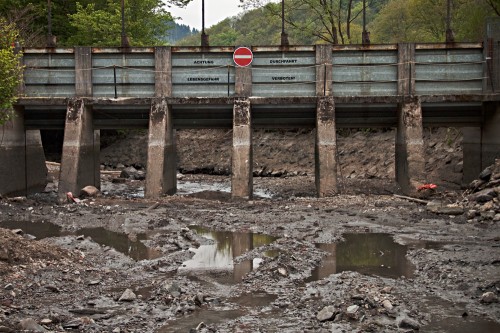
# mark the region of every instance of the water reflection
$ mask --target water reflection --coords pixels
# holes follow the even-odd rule
[[[161,257],[162,253],[156,250],[149,248],[140,241],[147,240],[147,234],[128,235],[123,233],[114,232],[101,227],[97,228],[87,228],[81,229],[75,232],[63,231],[60,226],[47,222],[13,221],[1,222],[0,227],[8,229],[21,229],[24,233],[32,235],[39,239],[72,235],[81,235],[92,238],[93,241],[101,245],[111,247],[137,261],[148,259],[155,259]]]
[[[392,237],[387,234],[344,234],[345,241],[338,244],[318,244],[316,246],[329,254],[323,258],[322,264],[313,271],[311,277],[306,281],[311,282],[327,277],[332,274],[347,271],[355,271],[362,274],[393,278],[397,278],[401,276],[410,277],[413,275],[414,268],[410,262],[406,259],[407,246],[402,245],[395,243]]]
[[[213,231],[200,227],[191,227],[191,229],[196,231],[199,235],[214,241],[214,244],[206,245],[202,245],[196,249],[191,249],[195,254],[191,259],[183,263],[179,271],[232,271],[232,282],[237,282],[241,281],[244,275],[257,268],[262,259],[256,258],[253,260],[246,260],[239,263],[233,263],[233,259],[255,248],[272,243],[276,238],[272,236],[242,232],[225,232]],[[263,254],[268,257],[276,256],[276,252],[270,251]]]

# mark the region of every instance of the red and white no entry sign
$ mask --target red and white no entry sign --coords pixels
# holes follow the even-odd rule
[[[233,59],[236,65],[241,67],[245,67],[250,65],[252,63],[253,59],[253,54],[251,50],[247,47],[239,47],[234,51],[233,55]]]

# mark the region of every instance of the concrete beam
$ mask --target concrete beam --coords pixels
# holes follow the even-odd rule
[[[319,97],[317,104],[316,129],[315,158],[315,178],[317,193],[317,197],[324,197],[331,196],[337,193],[337,161],[336,157],[337,151],[336,137],[335,106],[334,100],[331,95],[330,97]]]
[[[251,105],[249,99],[236,99],[234,103],[233,116],[233,141],[232,164],[232,197],[237,198],[250,199],[253,195],[253,167],[252,138],[251,115]]]
[[[25,131],[24,126],[24,119],[23,108],[15,107],[15,117],[10,121],[0,127],[0,195],[7,196],[26,195],[43,191],[47,183],[47,171],[40,133],[38,130]]]
[[[417,96],[412,98],[408,97],[398,106],[398,123],[396,135],[396,179],[405,194],[414,194],[419,186],[426,183],[425,176],[425,163],[423,138],[422,111],[420,99]]]
[[[175,131],[173,128],[173,121],[171,109],[165,99],[159,98],[154,100],[151,106],[149,125],[147,165],[147,169],[145,189],[145,198],[157,198],[165,194],[172,195],[177,191],[176,162]]]
[[[101,176],[97,173],[96,166],[100,156],[96,154],[94,139],[92,108],[88,106],[80,99],[73,99],[68,102],[65,125],[63,148],[62,153],[60,174],[59,187],[58,191],[61,197],[64,197],[65,193],[72,192],[75,197],[79,195],[82,188],[89,185],[100,186],[96,181]]]

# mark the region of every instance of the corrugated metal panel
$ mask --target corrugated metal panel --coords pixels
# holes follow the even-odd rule
[[[234,95],[235,71],[232,62],[232,53],[172,53],[172,93],[173,97],[225,97]]]
[[[481,49],[444,49],[440,50],[416,50],[415,63],[415,90],[416,94],[421,95],[431,94],[435,95],[444,94],[456,94],[481,93],[483,86],[483,55]]]
[[[46,54],[34,53],[25,53],[23,59],[25,67],[24,73],[25,95],[32,97],[71,97],[75,95],[75,62],[73,53],[50,53]]]
[[[115,86],[116,88],[116,97],[153,97],[155,88],[155,73],[154,54],[150,53],[94,53],[92,56],[92,64],[93,70],[92,77],[94,97],[115,97]]]
[[[252,65],[252,95],[264,97],[315,96],[316,68],[314,52],[267,52],[263,53],[255,53]]]
[[[333,53],[333,66],[332,75],[334,96],[390,96],[397,95],[397,83],[398,59],[396,50],[381,50],[373,51],[345,51]]]

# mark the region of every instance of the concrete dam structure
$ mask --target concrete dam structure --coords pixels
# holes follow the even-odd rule
[[[393,127],[397,129],[396,144],[396,179],[405,193],[411,193],[426,180],[422,130],[424,126],[441,126],[460,127],[463,133],[464,183],[472,180],[500,154],[500,38],[498,34],[486,39],[484,43],[361,45],[333,45],[252,47],[253,57],[250,65],[243,67],[236,65],[233,58],[234,47],[70,48],[28,48],[23,50],[24,80],[15,109],[17,117],[3,127],[3,138],[0,148],[0,195],[24,194],[42,190],[45,183],[46,166],[40,135],[40,129],[65,129],[58,193],[77,192],[86,185],[100,186],[100,129],[144,128],[148,130],[148,151],[145,197],[152,198],[177,192],[175,129],[233,128],[232,176],[232,197],[239,198],[252,198],[252,130],[256,128],[314,128],[316,132],[315,155],[315,171],[317,195],[321,197],[337,194],[337,163],[336,128]]]

